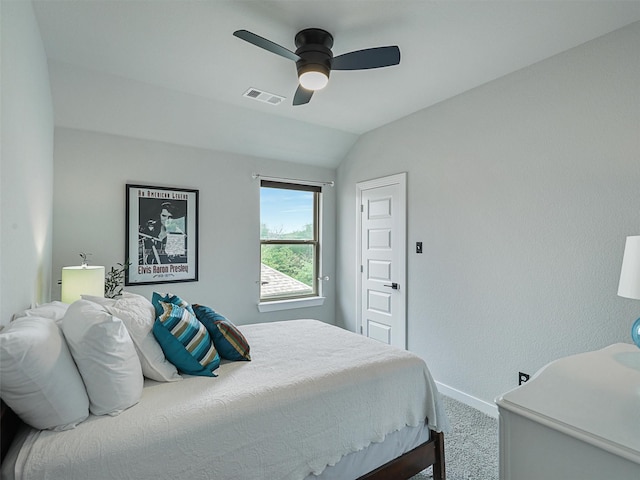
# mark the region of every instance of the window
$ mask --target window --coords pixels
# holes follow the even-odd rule
[[[261,268],[260,301],[269,301],[318,296],[319,232],[319,205],[321,188],[317,186],[313,186],[261,180],[260,197],[260,218]]]

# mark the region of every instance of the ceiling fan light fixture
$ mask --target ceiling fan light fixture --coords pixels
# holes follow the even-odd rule
[[[299,82],[302,87],[308,90],[313,91],[323,89],[328,83],[328,76],[324,72],[313,70],[307,70],[309,71],[302,72],[299,77]]]
[[[295,62],[297,70],[299,85],[295,93],[292,104],[295,106],[307,104],[313,96],[314,91],[322,89],[327,85],[331,70],[365,70],[398,65],[400,61],[400,51],[398,46],[389,46],[369,48],[345,53],[335,57],[331,49],[333,45],[333,36],[327,31],[317,28],[308,28],[298,32],[293,40],[297,48],[294,52],[267,39],[246,30],[236,30],[233,35],[260,48]]]

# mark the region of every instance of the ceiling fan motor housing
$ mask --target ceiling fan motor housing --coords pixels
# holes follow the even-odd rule
[[[328,79],[330,74],[333,55],[331,49],[333,45],[333,36],[324,30],[315,28],[310,28],[298,32],[295,37],[296,53],[300,58],[296,63],[298,75],[299,78],[303,73],[310,71],[316,71],[324,73]]]

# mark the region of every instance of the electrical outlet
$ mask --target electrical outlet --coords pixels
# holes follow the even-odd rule
[[[520,372],[519,373],[519,378],[518,385],[522,385],[522,384],[527,382],[530,378],[530,375],[526,373]]]

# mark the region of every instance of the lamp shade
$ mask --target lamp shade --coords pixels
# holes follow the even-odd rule
[[[85,266],[79,266],[63,267],[62,272],[62,291],[61,298],[62,302],[70,304],[81,298],[82,295],[104,296],[105,280],[105,268],[102,266]]]
[[[627,236],[626,241],[618,291],[618,295],[623,297],[635,299],[640,299],[640,236]]]

